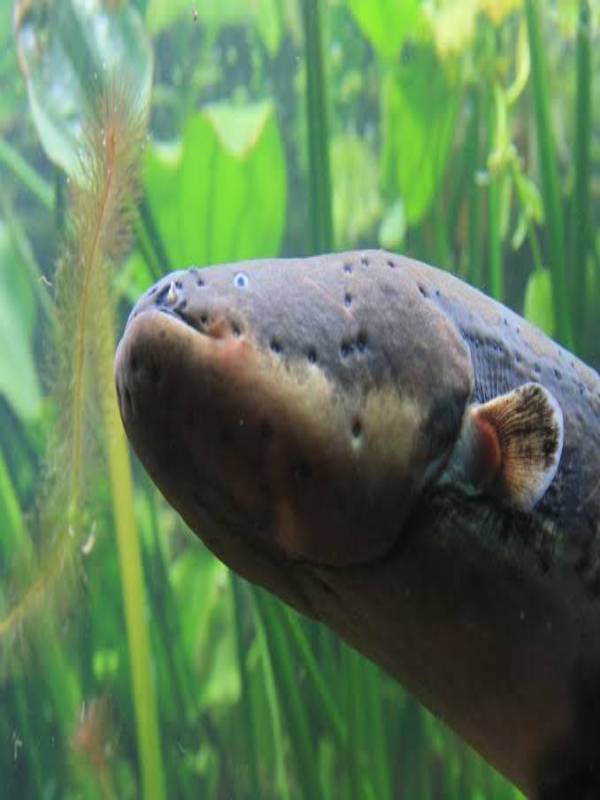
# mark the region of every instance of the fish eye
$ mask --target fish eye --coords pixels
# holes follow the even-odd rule
[[[238,288],[243,289],[247,288],[249,283],[249,279],[246,273],[242,272],[239,272],[235,274],[233,281],[234,285]]]

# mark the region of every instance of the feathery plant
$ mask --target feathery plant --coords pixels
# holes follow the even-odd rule
[[[150,651],[144,609],[144,594],[137,528],[133,512],[133,487],[128,450],[117,407],[112,374],[115,345],[113,300],[111,291],[112,269],[130,246],[134,203],[138,191],[140,158],[146,131],[146,112],[122,85],[113,82],[101,93],[85,131],[79,166],[78,180],[71,183],[67,217],[68,230],[56,277],[57,338],[53,352],[54,394],[59,412],[50,453],[52,457],[42,512],[43,538],[52,545],[23,596],[0,623],[0,637],[7,636],[47,603],[47,596],[66,584],[66,576],[76,568],[80,551],[95,526],[92,514],[97,477],[103,474],[98,452],[103,449],[110,486],[121,572],[144,798],[160,798],[165,795],[153,683],[150,672]]]

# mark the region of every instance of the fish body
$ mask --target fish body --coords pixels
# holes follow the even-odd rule
[[[394,677],[532,798],[600,798],[600,381],[596,373],[516,314],[447,273],[406,258],[375,250],[298,259],[254,261],[171,273],[149,290],[133,309],[116,355],[116,381],[122,418],[133,447],[166,498],[217,556],[243,576],[269,589],[298,610],[326,624]]]

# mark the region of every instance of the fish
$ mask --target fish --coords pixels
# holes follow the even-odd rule
[[[162,277],[133,307],[115,355],[115,381],[121,417],[132,447],[161,493],[214,554],[241,576],[263,587],[306,616],[324,624],[394,678],[528,796],[540,800],[600,798],[600,379],[596,372],[514,312],[445,271],[393,253],[367,250],[293,259],[266,259],[179,270]]]

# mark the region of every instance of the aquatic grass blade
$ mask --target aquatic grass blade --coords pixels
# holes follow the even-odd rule
[[[549,242],[548,258],[551,268],[555,316],[558,339],[567,347],[573,348],[573,339],[571,319],[569,312],[568,291],[566,276],[566,256],[564,226],[556,149],[552,129],[550,111],[550,98],[548,86],[548,72],[542,38],[540,15],[540,8],[538,0],[525,0],[525,8],[531,63],[531,75],[533,94],[533,101],[541,174],[542,192],[548,228]]]
[[[323,5],[321,0],[300,0],[302,11],[306,67],[306,108],[308,132],[309,180],[309,209],[311,233],[311,248],[313,253],[330,252],[333,246],[333,227],[330,161],[329,152],[327,87],[323,44],[322,13]]]
[[[580,0],[577,33],[576,62],[576,108],[575,131],[575,177],[570,234],[571,254],[570,291],[574,324],[575,343],[580,351],[584,343],[587,288],[587,261],[589,229],[589,205],[591,123],[592,75],[590,29],[590,10],[588,0]]]

